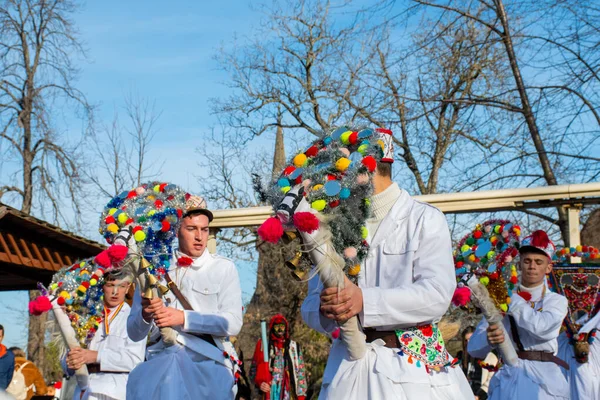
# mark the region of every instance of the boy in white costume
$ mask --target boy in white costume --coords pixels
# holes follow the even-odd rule
[[[583,324],[577,333],[575,338],[569,338],[564,331],[558,338],[558,356],[569,364],[570,368],[569,370],[562,369],[570,388],[571,400],[593,400],[600,399],[600,343],[597,338],[597,332],[600,328],[600,313],[597,312],[591,319],[585,317],[586,321],[581,321]],[[574,346],[584,346],[588,348],[578,349],[577,355],[574,350]],[[588,347],[581,343],[574,343],[581,338],[584,343],[588,343]],[[587,354],[582,354],[587,351]]]
[[[378,163],[374,181],[374,194],[371,200],[372,218],[367,221],[369,254],[361,269],[357,287],[346,278],[343,289],[333,288],[324,289],[317,275],[309,283],[309,292],[302,306],[302,317],[311,328],[324,333],[331,333],[337,328],[337,324],[357,314],[366,334],[367,352],[363,358],[351,362],[346,348],[341,340],[334,340],[323,377],[320,399],[394,399],[427,400],[443,399],[462,400],[475,398],[461,369],[452,365],[453,359],[446,351],[436,324],[448,309],[456,284],[449,231],[444,215],[434,207],[414,200],[391,179],[391,163],[393,159],[391,131],[382,137],[386,146],[383,159]]]
[[[235,378],[237,367],[237,357],[228,337],[238,335],[242,325],[242,305],[240,283],[236,268],[232,261],[220,256],[211,254],[206,249],[209,232],[209,224],[214,217],[206,207],[206,202],[201,197],[191,196],[186,203],[186,209],[178,230],[179,248],[171,262],[170,277],[192,309],[187,309],[173,293],[175,289],[170,285],[171,290],[163,298],[143,299],[137,289],[134,299],[133,307],[127,326],[129,336],[136,341],[144,341],[149,333],[151,340],[159,341],[148,348],[147,360],[131,373],[127,388],[127,399],[159,400],[172,399],[205,399],[218,400],[233,399],[236,393]],[[159,327],[171,327],[177,332],[176,344],[169,346],[164,344],[159,332]]]
[[[554,246],[544,231],[536,231],[530,236],[524,239],[519,250],[521,275],[520,285],[511,299],[509,310],[503,321],[504,326],[510,337],[504,337],[503,330],[497,325],[489,325],[484,318],[478,326],[468,345],[468,352],[474,357],[485,357],[494,345],[502,343],[506,340],[512,340],[518,352],[519,363],[515,366],[504,365],[491,379],[488,400],[516,400],[569,399],[569,389],[561,369],[569,367],[564,361],[555,356],[558,349],[557,340],[562,323],[567,313],[568,302],[565,297],[547,290],[546,276],[552,269],[551,256]]]
[[[90,375],[88,388],[82,393],[82,389],[76,386],[73,399],[126,400],[126,388],[129,372],[144,360],[145,349],[146,345],[145,341],[135,342],[130,339],[127,334],[127,322],[131,309],[125,301],[125,297],[133,277],[124,272],[106,273],[103,289],[104,293],[104,318],[87,349],[77,348],[70,350],[66,358],[66,365],[70,373],[80,368],[83,364],[87,364],[88,371]]]

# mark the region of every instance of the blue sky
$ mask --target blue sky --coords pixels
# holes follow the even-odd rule
[[[222,0],[218,2],[200,1],[110,1],[88,1],[75,16],[74,21],[79,30],[87,52],[87,59],[79,62],[81,73],[76,86],[84,92],[90,102],[97,105],[96,119],[110,123],[115,110],[124,107],[123,99],[128,92],[135,91],[141,96],[155,101],[157,110],[162,111],[157,127],[157,132],[149,158],[164,161],[161,179],[179,184],[193,192],[199,187],[195,176],[203,173],[197,169],[197,156],[194,149],[202,144],[201,137],[216,120],[209,112],[209,99],[227,93],[222,83],[227,77],[220,72],[212,57],[221,45],[227,46],[235,37],[247,35],[261,16],[250,8],[249,1]],[[5,345],[26,345],[26,316],[27,292],[1,292],[0,297],[1,316],[0,323],[6,328]],[[248,263],[238,263],[245,301],[249,300],[255,285],[255,266]],[[80,130],[80,122],[66,118],[63,129],[73,132]]]

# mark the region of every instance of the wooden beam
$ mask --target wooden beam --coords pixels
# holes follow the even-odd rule
[[[68,265],[62,260],[62,259],[60,255],[57,251],[54,251],[54,254],[56,258],[61,266],[61,268]]]
[[[26,261],[21,252],[16,242],[14,237],[11,233],[7,233],[7,237],[9,242],[13,248],[22,265],[31,266],[33,266],[32,263]]]
[[[26,241],[20,237],[19,241],[27,256],[31,261],[32,265],[38,268],[42,268],[42,261],[44,260],[38,260],[35,258],[33,256]]]
[[[51,255],[49,251],[45,246],[42,250],[50,263],[51,263],[52,267],[52,269],[56,271],[56,270],[60,269],[60,265],[56,264]]]
[[[39,249],[35,243],[32,243],[32,247],[34,252],[36,256],[40,261],[43,269],[53,271],[52,264],[49,262],[44,260],[44,259]]]
[[[11,262],[18,264],[20,262],[19,261],[18,257],[12,254],[1,232],[0,234],[0,245],[6,254],[10,261]]]
[[[65,255],[65,258],[68,263],[68,265],[72,265],[73,263],[73,262],[69,256],[70,255]]]

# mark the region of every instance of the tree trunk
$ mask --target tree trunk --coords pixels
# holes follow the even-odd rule
[[[517,89],[520,97],[522,108],[522,112],[524,116],[533,142],[536,150],[545,180],[548,185],[558,185],[557,180],[555,176],[536,122],[536,118],[530,104],[527,91],[519,67],[513,44],[507,16],[502,0],[495,0],[497,15],[502,25],[503,30],[501,36],[508,58]],[[557,207],[559,217],[558,222],[562,237],[565,245],[569,246],[568,218],[567,213],[563,208]]]
[[[29,320],[27,351],[27,355],[29,360],[33,361],[34,364],[41,368],[44,366],[45,346],[45,330],[48,313],[44,313],[39,316],[30,315]],[[36,290],[29,291],[29,299],[32,300],[39,296],[40,292]]]
[[[286,160],[284,142],[283,128],[279,124],[277,127],[274,154],[272,170],[272,176],[275,177],[284,169],[286,164]]]

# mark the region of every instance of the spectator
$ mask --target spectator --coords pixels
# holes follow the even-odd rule
[[[15,362],[13,353],[7,350],[6,346],[2,344],[4,336],[4,327],[0,324],[0,389],[6,390],[12,379],[13,375]]]
[[[46,386],[42,373],[33,362],[27,360],[25,352],[21,349],[17,347],[12,347],[8,349],[14,354],[14,371],[13,380],[7,391],[19,400],[22,399],[30,400],[35,395],[37,396],[54,395],[54,388]]]

